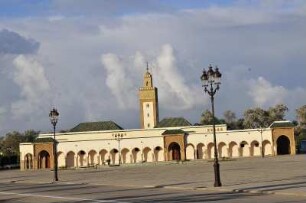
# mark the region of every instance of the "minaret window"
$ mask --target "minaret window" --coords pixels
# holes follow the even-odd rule
[[[146,104],[146,107],[149,108],[149,104]]]
[[[146,82],[146,86],[148,86],[149,82],[147,80]]]
[[[150,127],[150,123],[148,123],[147,127],[148,125],[148,129]]]
[[[151,116],[149,115],[151,114],[147,113],[147,117]]]

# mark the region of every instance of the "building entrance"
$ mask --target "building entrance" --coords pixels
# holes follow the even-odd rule
[[[48,152],[44,150],[40,152],[39,155],[39,163],[38,165],[40,169],[50,168],[50,156]]]
[[[181,160],[180,145],[178,143],[174,142],[169,145],[169,149],[168,151],[170,156],[170,160]]]
[[[288,137],[283,135],[281,136],[277,139],[277,154],[280,155],[290,154],[290,141]]]

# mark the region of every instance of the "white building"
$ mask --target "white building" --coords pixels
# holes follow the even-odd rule
[[[118,125],[112,121],[82,123],[71,129],[70,132],[56,134],[58,162],[58,167],[73,168],[101,165],[106,165],[109,159],[110,164],[126,164],[146,162],[155,162],[177,160],[212,159],[214,155],[213,128],[209,125],[203,126],[192,126],[188,121],[183,118],[166,118],[159,122],[158,115],[158,95],[157,89],[153,85],[152,76],[147,69],[145,73],[143,87],[139,89],[140,111],[140,122],[142,129],[123,129]],[[216,136],[218,155],[220,157],[230,157],[272,156],[283,154],[295,154],[295,148],[294,129],[292,123],[288,121],[279,121],[273,123],[269,128],[259,129],[235,130],[228,130],[226,125],[216,125]],[[40,134],[35,143],[20,143],[20,158],[21,170],[30,169],[53,168],[53,134]]]

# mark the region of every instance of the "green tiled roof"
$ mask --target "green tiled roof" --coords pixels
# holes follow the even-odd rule
[[[171,118],[165,118],[159,122],[157,126],[155,127],[172,127],[187,126],[191,126],[191,123],[184,118],[180,117],[173,117]]]
[[[34,143],[42,143],[49,142],[53,142],[53,138],[49,137],[47,138],[38,138],[34,140]]]
[[[174,129],[172,130],[167,130],[162,133],[162,135],[166,135],[177,134],[185,134],[186,132],[180,129]]]
[[[119,126],[119,125],[112,121],[101,121],[99,122],[87,122],[81,123],[76,126],[69,131],[72,132],[76,132],[93,131],[97,131],[114,130],[122,130],[123,128]]]
[[[288,121],[277,121],[273,122],[270,126],[270,128],[285,127],[294,127],[294,124],[292,122]]]

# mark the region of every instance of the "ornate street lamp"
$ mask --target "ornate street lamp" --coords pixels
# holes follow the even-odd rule
[[[56,124],[57,124],[59,115],[58,111],[54,108],[50,111],[49,116],[50,120],[52,125],[53,125],[53,149],[54,165],[54,181],[58,181],[58,167],[57,150],[57,143],[55,138]]]
[[[121,155],[120,142],[123,138],[124,134],[122,133],[118,133],[111,135],[115,138],[114,139],[118,141],[118,145],[119,157],[119,167],[121,164]]]
[[[212,109],[213,123],[213,127],[214,147],[214,172],[215,178],[214,187],[220,187],[222,186],[220,178],[220,168],[218,160],[217,146],[216,139],[215,121],[214,106],[214,95],[216,94],[217,90],[219,90],[221,82],[220,83],[221,75],[222,75],[219,71],[218,67],[216,67],[214,71],[211,65],[210,65],[207,72],[204,68],[201,78],[202,84],[203,82],[204,91],[210,96],[211,100]]]

